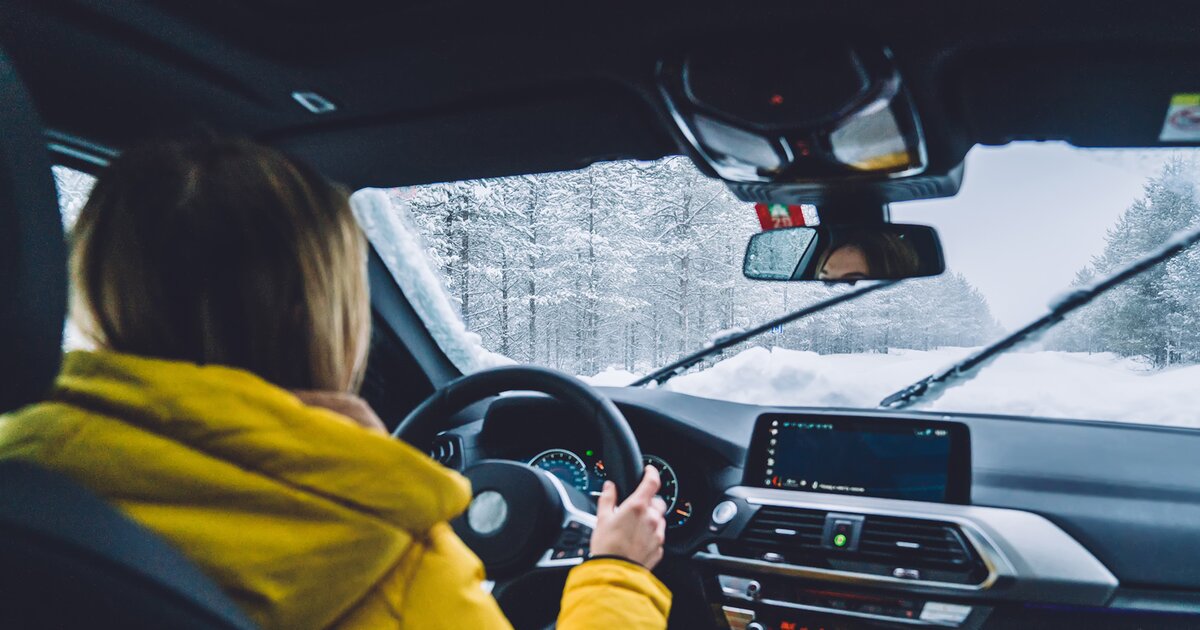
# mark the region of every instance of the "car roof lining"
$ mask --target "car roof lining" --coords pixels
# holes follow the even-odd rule
[[[1200,66],[1190,63],[1200,52],[1200,2],[1165,0],[1149,5],[1114,0],[1012,3],[989,7],[856,1],[808,5],[772,4],[755,11],[704,11],[671,2],[619,12],[615,7],[551,8],[520,2],[503,5],[365,0],[342,3],[308,0],[285,10],[270,0],[215,0],[205,3],[165,0],[129,5],[91,0],[16,0],[0,5],[0,39],[18,65],[49,127],[115,148],[194,126],[263,139],[293,152],[347,185],[399,185],[571,169],[604,159],[649,159],[687,152],[658,100],[654,84],[655,63],[665,54],[696,42],[775,36],[786,46],[788,34],[810,32],[891,46],[925,124],[935,172],[949,172],[975,143],[1062,139],[1081,146],[1155,146],[1171,93],[1200,91]],[[314,90],[339,106],[332,114],[312,115],[290,97],[294,90]]]
[[[662,147],[671,146],[671,139],[656,122],[656,113],[642,98],[618,85],[597,83],[555,87],[550,94],[515,95],[510,99],[492,101],[487,108],[454,109],[415,117],[387,117],[330,125],[318,125],[264,135],[264,141],[301,156],[330,177],[351,187],[404,185],[573,169],[608,159],[656,159],[666,154]],[[575,134],[576,130],[593,124],[608,130],[607,134]],[[519,170],[514,170],[513,156],[521,156]],[[374,158],[364,162],[360,157],[364,151]]]

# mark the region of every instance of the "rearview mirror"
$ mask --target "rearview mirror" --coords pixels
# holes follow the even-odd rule
[[[888,280],[939,275],[945,268],[940,241],[935,230],[929,226],[881,223],[875,224],[799,227],[772,230],[756,234],[749,240],[743,265],[743,276],[754,280],[853,282],[859,280]]]

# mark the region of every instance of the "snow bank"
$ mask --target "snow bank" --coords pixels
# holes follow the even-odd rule
[[[621,369],[613,368],[609,368],[593,376],[581,376],[580,378],[586,382],[594,386],[607,387],[615,387],[626,386],[638,379],[641,375]]]
[[[1002,355],[972,381],[949,390],[933,404],[917,403],[914,410],[937,410],[1138,422],[1200,428],[1200,365],[1151,372],[1139,362],[1106,353],[1096,354],[1040,351]],[[773,405],[837,406],[875,408],[883,397],[969,354],[974,348],[951,348],[932,351],[894,350],[887,354],[844,354],[826,355],[782,349],[751,348],[700,372],[680,376],[668,382],[665,389],[698,396],[739,402]],[[596,385],[625,385],[638,375],[611,369],[586,380]]]
[[[444,286],[440,275],[431,266],[418,232],[405,207],[394,205],[385,191],[378,189],[363,189],[351,195],[351,205],[362,228],[372,242],[387,243],[387,247],[376,248],[387,267],[437,343],[453,364],[466,374],[490,367],[514,363],[511,359],[487,350],[482,346],[480,336],[467,330]]]

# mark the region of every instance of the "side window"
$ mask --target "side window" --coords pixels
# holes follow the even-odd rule
[[[70,232],[95,183],[95,178],[86,173],[62,166],[52,166],[58,197],[59,208],[65,232]],[[91,345],[75,326],[68,320],[64,327],[63,350],[88,349]]]
[[[57,165],[52,167],[58,195],[59,208],[65,231],[69,232],[87,199],[96,180],[89,174],[66,167]]]

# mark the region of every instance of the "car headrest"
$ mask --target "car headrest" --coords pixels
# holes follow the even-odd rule
[[[66,311],[66,247],[53,178],[41,123],[19,78],[4,53],[0,50],[0,414],[45,396],[59,368],[64,320]]]

